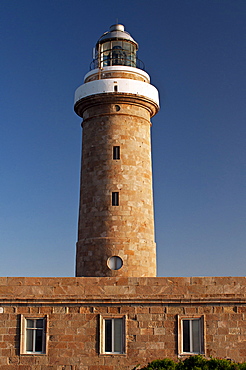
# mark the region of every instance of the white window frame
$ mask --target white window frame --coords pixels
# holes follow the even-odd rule
[[[190,316],[178,316],[178,351],[179,355],[185,355],[192,354],[190,355],[199,354],[205,354],[205,346],[204,319],[204,315],[200,316],[194,315]],[[189,337],[190,351],[184,351],[183,344],[183,323],[185,320],[189,322]],[[199,325],[199,351],[194,351],[193,348],[193,334],[192,325],[194,321],[198,321]]]
[[[21,315],[20,337],[20,354],[23,355],[42,355],[47,354],[48,335],[47,330],[48,324],[48,317],[47,315],[43,316],[35,315]],[[33,348],[34,350],[30,351],[27,351],[26,347],[27,339],[27,330],[32,330],[34,331],[33,342]],[[35,343],[37,330],[42,330],[42,350],[40,351],[35,351]],[[43,321],[43,329],[39,329],[35,327],[33,328],[27,328],[27,320],[33,320],[36,324],[36,320],[40,320],[41,318]]]
[[[126,354],[126,315],[102,316],[100,314],[100,354],[107,355],[122,355]],[[122,346],[121,351],[114,351],[114,320],[116,319],[122,319],[122,335],[121,342]],[[106,336],[105,327],[105,321],[107,320],[112,320],[112,336],[111,341],[112,339],[112,351],[106,351],[105,348],[105,334]]]

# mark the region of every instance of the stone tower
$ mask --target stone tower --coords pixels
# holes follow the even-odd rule
[[[75,92],[75,112],[83,118],[82,161],[76,266],[76,276],[99,277],[123,276],[128,277],[150,277],[156,276],[156,249],[154,237],[154,227],[150,130],[151,124],[150,120],[159,110],[158,90],[150,83],[150,77],[142,68],[141,63],[137,57],[138,44],[124,29],[123,25],[117,24],[110,27],[110,31],[103,34],[99,39],[96,45],[91,70],[85,75],[84,82]]]

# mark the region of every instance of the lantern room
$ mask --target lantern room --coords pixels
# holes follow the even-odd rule
[[[120,24],[115,24],[110,27],[110,31],[103,34],[98,41],[96,45],[93,61],[91,65],[92,69],[97,68],[101,68],[109,66],[122,65],[124,66],[135,67],[143,69],[143,63],[137,59],[137,54],[138,46],[137,42],[133,39],[129,33],[124,30],[124,26]]]

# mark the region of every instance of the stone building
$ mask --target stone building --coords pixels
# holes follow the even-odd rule
[[[156,278],[152,184],[150,136],[150,120],[159,110],[158,91],[151,85],[149,75],[141,69],[141,63],[137,58],[137,43],[124,29],[123,25],[115,25],[97,41],[92,69],[85,77],[85,83],[75,91],[75,111],[83,120],[82,170],[78,237],[76,263],[76,278],[18,278],[0,277],[0,370],[54,369],[59,370],[129,370],[138,364],[143,365],[154,359],[168,357],[174,359],[195,354],[233,359],[237,361],[246,361],[246,278],[226,277]]]

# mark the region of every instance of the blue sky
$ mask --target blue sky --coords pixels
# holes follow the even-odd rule
[[[1,81],[0,210],[0,276],[74,276],[75,250],[77,226],[81,140],[80,118],[73,113],[73,97],[75,89],[82,83],[92,58],[92,49],[100,36],[118,20],[139,44],[139,58],[143,60],[154,85],[160,90],[161,110],[153,119],[152,138],[156,235],[158,259],[158,276],[245,276],[246,248],[246,189],[246,124],[246,0],[181,0],[123,1],[99,0],[89,2],[80,0],[3,0],[0,5],[1,23]]]

